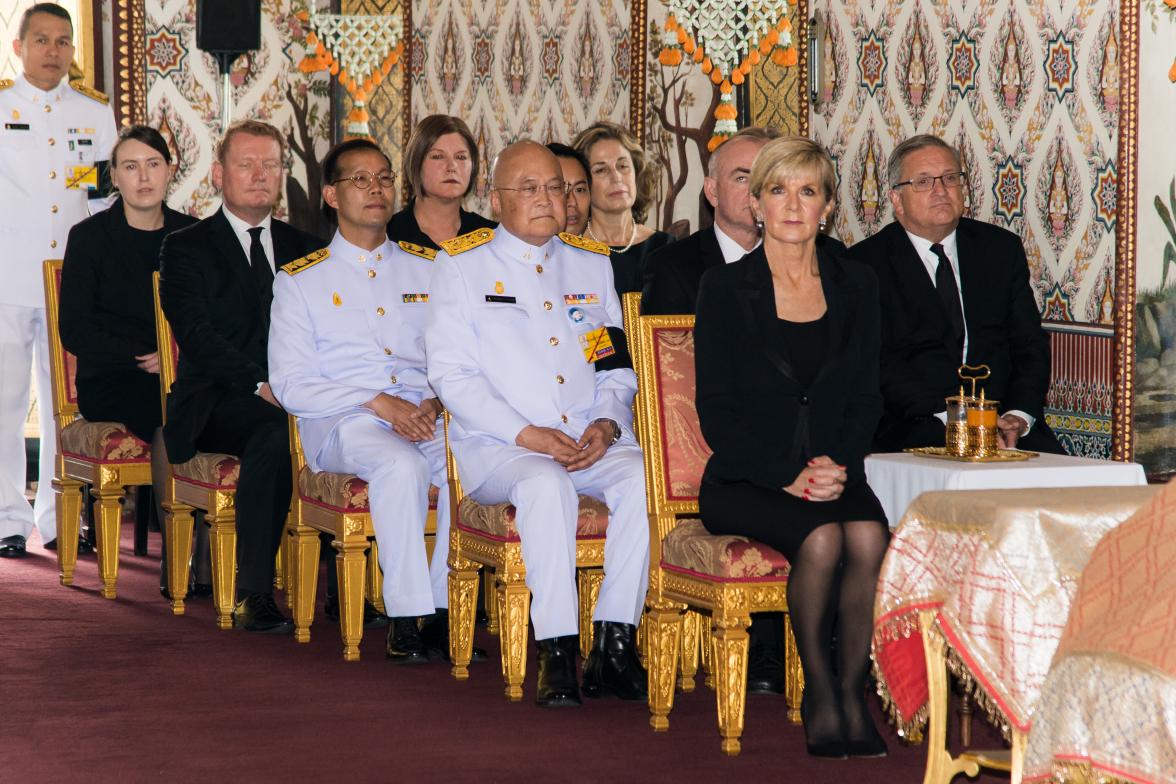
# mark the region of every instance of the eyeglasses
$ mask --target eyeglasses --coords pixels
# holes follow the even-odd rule
[[[564,196],[570,192],[570,186],[561,183],[543,186],[539,185],[529,185],[518,188],[498,187],[494,190],[503,191],[513,191],[521,194],[528,199],[533,199],[542,191],[552,197],[556,197]]]
[[[945,188],[959,188],[967,181],[967,173],[963,171],[945,173],[938,176],[922,176],[909,180],[897,183],[892,187],[896,189],[909,184],[914,192],[926,192],[932,190],[936,180],[940,180]]]
[[[359,171],[349,177],[338,178],[330,183],[332,186],[344,181],[349,181],[357,188],[361,190],[369,190],[374,182],[378,182],[380,188],[389,189],[393,188],[396,182],[396,175],[393,173],[386,173],[378,175],[373,175],[369,172],[365,171]]]

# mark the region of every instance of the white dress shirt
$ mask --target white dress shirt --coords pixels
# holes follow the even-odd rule
[[[222,204],[221,209],[234,231],[243,249],[246,260],[250,262],[250,250],[252,239],[249,230],[258,226],[262,228],[261,243],[272,272],[276,275],[276,269],[274,265],[274,253],[271,226],[272,214],[268,215],[259,223],[253,226],[237,216]]]
[[[745,249],[736,241],[724,232],[716,221],[713,225],[714,232],[725,263],[728,264],[737,261],[756,248],[762,243],[762,239],[757,240],[756,244],[750,249]]]

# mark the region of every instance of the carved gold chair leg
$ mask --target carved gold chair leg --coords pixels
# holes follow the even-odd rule
[[[1023,777],[1024,761],[1027,748],[1027,734],[1023,732],[1013,729],[1011,735],[1010,765],[1011,769],[1010,774],[1010,784],[1021,784]]]
[[[798,652],[790,615],[787,611],[784,615],[784,655],[785,677],[785,699],[788,710],[788,717],[791,723],[798,725],[802,724],[802,719],[800,711],[804,687],[804,676]]]
[[[716,695],[722,752],[731,756],[739,755],[741,748],[740,740],[743,730],[745,709],[749,640],[747,629],[750,623],[750,615],[715,619],[714,637],[714,662],[716,681]]]
[[[675,684],[678,666],[677,660],[680,652],[683,623],[683,607],[666,602],[653,605],[646,614],[648,633],[648,694],[650,713],[650,726],[657,732],[667,731],[669,726],[668,716],[673,707]]]
[[[336,540],[332,543],[336,550],[340,626],[344,649],[343,656],[346,661],[358,661],[360,657],[359,647],[363,632],[363,612],[364,578],[366,566],[364,552],[366,541]]]
[[[164,501],[164,546],[167,553],[168,575],[168,587],[171,597],[171,607],[174,615],[183,615],[185,611],[185,601],[188,590],[194,521],[192,508],[187,505]]]
[[[579,637],[581,658],[586,660],[592,648],[594,635],[593,622],[593,615],[604,576],[603,569],[595,568],[585,568],[577,570],[579,607]]]
[[[966,756],[962,758],[953,758],[947,748],[947,716],[949,709],[949,686],[943,638],[934,631],[936,610],[919,610],[919,623],[922,634],[928,682],[927,764],[925,769],[924,784],[947,784],[961,772],[970,777],[978,776],[979,764]]]
[[[465,559],[451,557],[448,581],[449,615],[449,632],[450,658],[452,663],[451,674],[456,680],[467,680],[469,676],[469,666],[472,656],[472,652],[479,579],[478,565]]]
[[[291,571],[293,578],[291,609],[295,625],[295,638],[297,642],[306,643],[310,641],[310,628],[313,621],[317,591],[317,584],[320,549],[319,533],[314,529],[304,525],[298,525],[289,535],[292,555],[291,562]]]
[[[500,625],[500,645],[502,653],[502,665],[506,696],[512,701],[521,701],[526,670],[529,618],[530,593],[523,579],[519,577],[506,582],[498,578],[497,595],[498,613]]]
[[[115,600],[119,561],[119,538],[121,526],[121,503],[125,490],[121,486],[96,488],[98,497],[97,532],[97,558],[102,587],[101,591],[104,598]]]
[[[273,586],[275,590],[282,591],[286,590],[286,568],[288,561],[286,556],[285,539],[284,536],[279,545],[275,558]]]
[[[700,635],[700,662],[704,675],[704,684],[708,689],[715,690],[714,661],[714,640],[710,617],[699,613]]]
[[[55,478],[52,483],[56,497],[57,556],[60,582],[65,586],[72,585],[77,559],[77,546],[81,507],[81,482],[62,478]]]
[[[236,599],[236,541],[235,514],[230,510],[213,511],[207,509],[204,520],[210,529],[209,533],[213,586],[213,599],[217,617],[216,622],[219,629],[229,629],[233,626],[232,614]]]
[[[486,629],[491,634],[496,635],[500,634],[500,628],[496,590],[496,571],[487,565],[481,569],[483,573],[483,601],[487,619]]]
[[[648,652],[650,643],[649,638],[649,623],[647,623],[648,612],[648,608],[646,608],[637,626],[635,637],[638,656],[643,668],[648,669]]]
[[[688,611],[684,615],[682,625],[681,642],[680,675],[678,683],[678,687],[685,693],[693,692],[695,688],[695,679],[699,665],[700,651],[700,639],[703,627],[703,618],[698,612]]]
[[[377,543],[374,538],[370,541],[367,553],[366,583],[366,591],[368,600],[382,613],[386,613],[382,590],[383,575],[379,564]]]

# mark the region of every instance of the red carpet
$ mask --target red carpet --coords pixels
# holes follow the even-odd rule
[[[554,777],[560,781],[688,781],[921,782],[925,747],[906,747],[887,729],[892,756],[880,761],[819,761],[805,755],[802,729],[786,722],[783,698],[750,697],[741,757],[731,759],[720,754],[713,693],[699,681],[694,694],[678,694],[668,734],[653,733],[645,705],[603,700],[572,711],[546,711],[533,706],[534,650],[530,653],[526,695],[520,705],[503,698],[496,639],[480,629],[478,643],[490,650],[492,662],[472,666],[468,683],[453,681],[445,664],[401,668],[383,659],[383,629],[365,634],[360,663],[342,662],[337,628],[318,614],[309,645],[297,645],[291,637],[269,637],[215,629],[210,599],[188,601],[188,615],[175,618],[157,590],[159,536],[152,533],[150,558],[133,557],[129,526],[125,525],[117,601],[100,598],[94,556],[80,558],[73,588],[58,585],[55,557],[33,542],[26,560],[0,560],[0,782],[376,782],[397,780],[463,782],[530,781]],[[993,731],[976,720],[977,745],[994,745]]]

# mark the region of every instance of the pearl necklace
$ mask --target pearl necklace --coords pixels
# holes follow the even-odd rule
[[[610,249],[618,253],[624,253],[630,249],[634,243],[637,232],[637,226],[635,220],[633,220],[632,230],[628,242],[623,248],[617,249],[613,246],[609,245]],[[605,241],[597,237],[592,230],[590,219],[586,227],[586,234],[593,240],[607,244]]]

